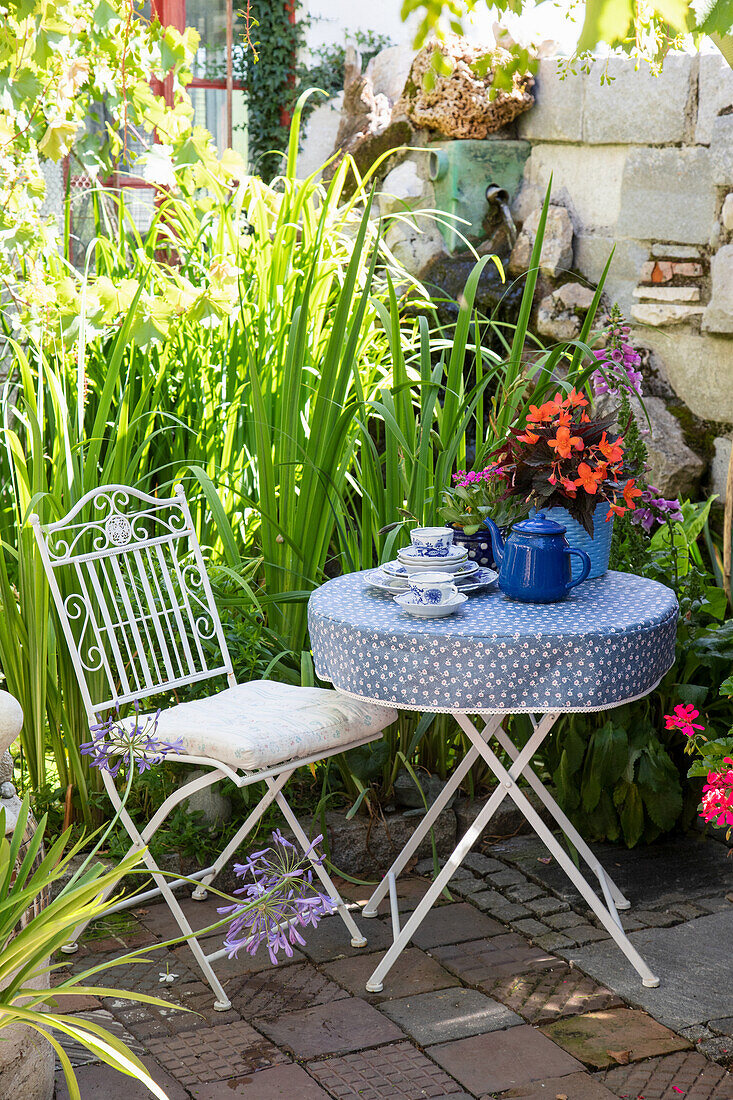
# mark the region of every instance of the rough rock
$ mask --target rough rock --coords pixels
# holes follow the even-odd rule
[[[645,303],[632,306],[631,317],[640,324],[657,327],[689,322],[701,315],[704,311],[702,306],[683,305],[677,304]]]
[[[541,273],[554,278],[571,268],[573,260],[573,227],[567,210],[561,206],[549,205],[544,237],[539,265]],[[519,274],[528,270],[541,214],[541,210],[535,209],[527,218],[518,236],[510,257],[508,266],[510,274]]]
[[[580,333],[584,317],[591,305],[594,297],[593,289],[576,282],[569,282],[554,291],[540,302],[537,319],[537,327],[540,334],[556,341],[565,341],[575,339]]]
[[[726,114],[717,116],[713,124],[710,151],[712,182],[718,186],[724,186],[733,184],[733,114]]]
[[[502,128],[533,105],[534,99],[531,90],[535,81],[530,73],[514,74],[512,92],[500,91],[494,99],[489,99],[495,65],[507,62],[512,56],[500,48],[490,51],[493,63],[484,76],[478,75],[472,68],[488,54],[486,49],[454,34],[448,34],[444,41],[433,40],[421,49],[413,62],[403,97],[396,110],[403,106],[408,117],[414,126],[431,130],[445,137],[482,139]],[[447,76],[436,73],[433,68],[433,56],[436,51],[442,55],[451,70]],[[434,77],[431,88],[424,87],[423,79],[429,71]]]
[[[704,340],[692,328],[679,326],[672,340],[668,331],[652,328],[635,329],[631,339],[639,345],[653,350],[664,363],[664,373],[676,396],[701,420],[729,424],[733,423],[733,388],[730,381],[733,376],[733,339],[728,335],[708,334]]]
[[[384,153],[408,143],[412,135],[412,129],[406,118],[393,110],[389,98],[381,93],[375,93],[371,78],[361,72],[359,55],[349,47],[345,68],[344,97],[335,147],[342,155],[334,160],[323,174],[326,179],[332,178],[343,156],[348,153],[353,157],[359,170],[362,174]]]
[[[417,786],[413,778],[407,770],[403,768],[396,775],[393,787],[395,804],[400,808],[423,809],[426,803],[431,806],[445,786],[445,782],[435,775],[425,774],[418,775],[420,787]],[[452,805],[455,800],[455,795],[448,805]]]
[[[365,77],[371,81],[375,95],[384,95],[392,106],[401,98],[415,55],[414,49],[404,46],[393,46],[382,50],[371,59],[365,71]]]
[[[432,184],[421,176],[417,162],[407,159],[389,172],[384,181],[379,200],[380,215],[384,218],[392,214],[400,214],[401,218],[393,220],[387,227],[385,241],[395,257],[411,274],[419,275],[434,258],[445,253],[445,243],[433,216],[420,214],[420,210],[434,208],[435,202]]]
[[[699,287],[693,286],[666,287],[662,286],[646,286],[635,289],[634,298],[663,302],[689,302],[700,301],[701,291]]]
[[[721,220],[724,228],[729,232],[733,231],[733,191],[725,197],[722,208],[721,216]]]
[[[648,480],[667,498],[695,498],[705,467],[705,461],[687,446],[680,422],[669,410],[661,398],[648,396],[643,400],[651,425],[651,434],[644,436],[648,454]],[[642,431],[649,430],[643,414],[639,409],[637,416]]]
[[[726,495],[728,474],[733,446],[733,438],[729,435],[716,437],[713,442],[714,450],[710,473],[711,487],[711,492],[717,494],[719,498],[719,503],[722,503]]]
[[[211,785],[191,794],[185,801],[185,806],[188,813],[200,812],[203,816],[203,821],[210,826],[218,826],[229,821],[232,815],[232,807],[231,800],[219,792],[217,785]],[[200,768],[189,772],[182,785],[208,773]]]
[[[733,333],[733,244],[723,245],[711,259],[712,298],[704,313],[702,325],[704,332]]]
[[[666,148],[631,146],[626,157],[620,199],[620,214],[615,231],[616,237],[628,237],[638,240],[679,241],[683,247],[670,248],[665,246],[665,255],[659,258],[698,258],[688,255],[692,244],[707,244],[715,214],[717,198],[711,171],[712,145],[710,151],[703,146]],[[652,250],[652,255],[657,258],[656,250]]]

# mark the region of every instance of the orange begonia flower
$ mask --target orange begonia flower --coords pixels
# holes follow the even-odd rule
[[[527,416],[527,423],[545,423],[553,419],[553,418],[559,410],[559,408],[557,400],[547,402],[538,407],[534,405],[530,405],[530,411]]]
[[[518,440],[529,444],[533,444],[537,443],[539,439],[539,435],[527,428],[526,432],[517,436]]]
[[[565,426],[569,427],[572,422],[572,418],[570,413],[566,409],[562,409],[559,413],[556,421],[558,426]]]
[[[577,492],[575,484],[571,479],[566,478],[562,478],[561,481],[562,486],[565,491],[569,496],[574,497],[577,495]]]
[[[556,451],[557,455],[563,458],[568,458],[574,448],[579,451],[584,450],[584,444],[582,439],[577,436],[571,436],[570,430],[567,426],[562,426],[557,429],[556,436],[552,439],[548,440],[549,447]]]
[[[606,516],[606,522],[608,522],[612,517],[614,515],[622,516],[627,509],[621,505],[615,504],[611,504],[608,512]]]
[[[590,494],[596,494],[599,480],[603,480],[599,476],[598,470],[593,470],[587,463],[581,462],[578,467],[578,472],[579,477],[575,481],[575,486],[582,486],[584,490]]]
[[[588,405],[588,401],[583,394],[579,393],[573,388],[568,397],[566,402],[571,408],[580,407],[584,407]]]
[[[612,442],[608,441],[605,430],[598,445],[600,451],[609,463],[617,463],[623,461],[623,440]]]
[[[635,510],[635,505],[632,498],[642,496],[642,491],[635,487],[635,479],[633,478],[626,482],[623,492],[623,497],[628,509]]]

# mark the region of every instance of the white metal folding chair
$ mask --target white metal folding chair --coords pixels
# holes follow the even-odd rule
[[[224,949],[205,955],[173,891],[188,879],[166,880],[146,846],[172,809],[194,793],[227,777],[240,787],[264,780],[266,792],[213,864],[188,877],[201,881],[191,895],[198,900],[274,801],[305,852],[310,844],[282,790],[295,769],[373,740],[396,718],[395,710],[353,700],[329,689],[295,687],[266,680],[237,684],[183,487],[176,486],[172,499],[159,499],[121,485],[106,485],[86,494],[68,514],[53,524],[41,525],[38,515],[30,517],[59,618],[73,661],[90,726],[118,707],[201,681],[226,676],[227,688],[208,696],[162,710],[156,731],[163,740],[183,739],[183,753],[170,756],[168,761],[207,768],[206,773],[184,784],[166,799],[142,830],[124,808],[110,773],[102,771],[105,788],[131,839],[131,851],[140,850],[157,886],[111,907],[118,910],[162,894],[215,995],[215,1009],[225,1011],[231,1004],[211,965],[226,953]],[[324,867],[309,857],[326,892],[331,896],[356,948],[367,944]],[[79,926],[66,950],[74,951],[84,926]]]

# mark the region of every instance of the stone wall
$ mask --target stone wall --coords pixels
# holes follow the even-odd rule
[[[510,126],[486,139],[524,139],[531,145],[521,186],[512,203],[512,214],[520,227],[537,209],[552,177],[552,204],[566,209],[573,227],[571,268],[591,284],[597,284],[611,251],[615,251],[606,284],[608,301],[617,301],[634,326],[633,341],[646,350],[657,381],[654,396],[688,407],[687,433],[706,435],[703,451],[714,491],[724,493],[733,422],[733,72],[717,52],[699,55],[671,54],[659,76],[620,57],[595,63],[589,72],[561,78],[555,58],[541,59],[535,87],[535,106]],[[381,212],[434,207],[436,195],[428,177],[426,152],[434,139],[425,131],[415,131],[412,149],[385,179]],[[401,259],[417,273],[442,245],[434,226],[425,218],[415,231],[404,222],[392,226],[388,239]],[[329,151],[322,146],[334,122],[321,130],[321,141],[307,142],[305,153],[310,163]],[[404,48],[391,51],[389,71],[405,68]],[[380,77],[382,54],[372,64]]]

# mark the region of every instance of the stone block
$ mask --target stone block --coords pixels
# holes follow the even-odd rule
[[[463,988],[451,988],[417,995],[384,1003],[379,1009],[421,1046],[465,1038],[473,1035],[496,1031],[522,1024],[522,1020],[516,1013],[480,992]]]
[[[635,148],[627,155],[621,192],[621,211],[617,226],[618,236],[644,240],[656,239],[703,244],[707,242],[715,215],[716,199],[711,167],[711,154],[703,146],[691,148]]]
[[[703,266],[699,263],[683,262],[681,263],[672,263],[672,272],[674,276],[683,277],[689,277],[694,278],[702,276],[703,272]]]
[[[674,391],[696,416],[705,420],[727,423],[733,422],[733,341],[729,336],[708,334],[702,335],[689,330],[676,331],[672,340],[668,333],[649,328],[636,332],[635,340],[651,348],[664,363],[666,375]]]
[[[540,1028],[541,1032],[565,1049],[569,1053],[594,1069],[606,1068],[622,1060],[618,1055],[624,1054],[631,1062],[690,1048],[689,1041],[681,1038],[643,1012],[626,1008],[618,1008],[556,1021]]]
[[[642,304],[633,306],[631,312],[632,318],[641,324],[657,327],[673,325],[683,323],[688,323],[703,314],[703,307],[697,307],[688,305],[666,304]]]
[[[733,441],[729,435],[714,438],[714,453],[711,465],[711,492],[718,494],[720,503],[724,500],[727,487],[727,481]]]
[[[530,203],[539,207],[552,175],[552,200],[565,206],[572,216],[576,233],[589,228],[612,228],[619,219],[622,183],[628,150],[627,146],[570,146],[557,143],[535,145],[525,167],[525,185],[527,193],[520,197],[523,205]]]
[[[618,303],[625,315],[629,316],[633,300],[633,292],[638,283],[641,269],[648,256],[648,250],[642,243],[630,240],[614,240],[613,236],[601,235],[576,235],[574,245],[576,269],[592,283],[597,284],[613,249],[613,257],[605,285],[605,291],[609,300]]]
[[[729,232],[733,231],[733,192],[730,192],[725,198],[722,206],[721,219],[723,227]]]
[[[702,53],[699,57],[698,96],[698,106],[695,130],[695,142],[699,144],[710,144],[714,122],[720,111],[733,104],[733,71],[717,50],[712,53]]]
[[[662,72],[657,76],[652,73],[648,64],[642,61],[636,71],[633,60],[626,58],[607,58],[595,62],[585,80],[585,96],[583,112],[583,140],[590,144],[609,144],[614,143],[643,144],[675,143],[684,140],[685,115],[690,83],[691,58],[688,54],[672,53],[666,57]],[[601,77],[610,77],[611,83],[601,83]]]
[[[704,313],[702,325],[704,331],[716,333],[733,333],[733,244],[722,246],[711,260],[712,295],[711,300]]]
[[[716,117],[713,124],[710,147],[711,177],[714,184],[718,186],[728,186],[733,184],[733,114]]]
[[[651,286],[646,286],[635,289],[634,298],[668,303],[673,302],[694,302],[700,300],[701,292],[699,287],[687,286],[673,287]]]
[[[540,61],[535,80],[535,105],[518,121],[518,131],[521,138],[542,142],[555,141],[580,142],[582,138],[582,121],[584,86],[583,76],[570,74],[563,80],[559,71],[557,58],[547,58]]]
[[[672,243],[656,243],[651,246],[650,255],[656,259],[664,259],[695,260],[700,258],[700,250],[698,247],[670,242]]]
[[[556,277],[571,267],[573,260],[572,242],[573,238],[573,228],[568,212],[562,207],[550,205],[548,209],[544,236],[539,263],[540,272],[551,277]],[[509,260],[509,271],[514,274],[528,270],[541,212],[536,209],[527,219],[517,239]]]

